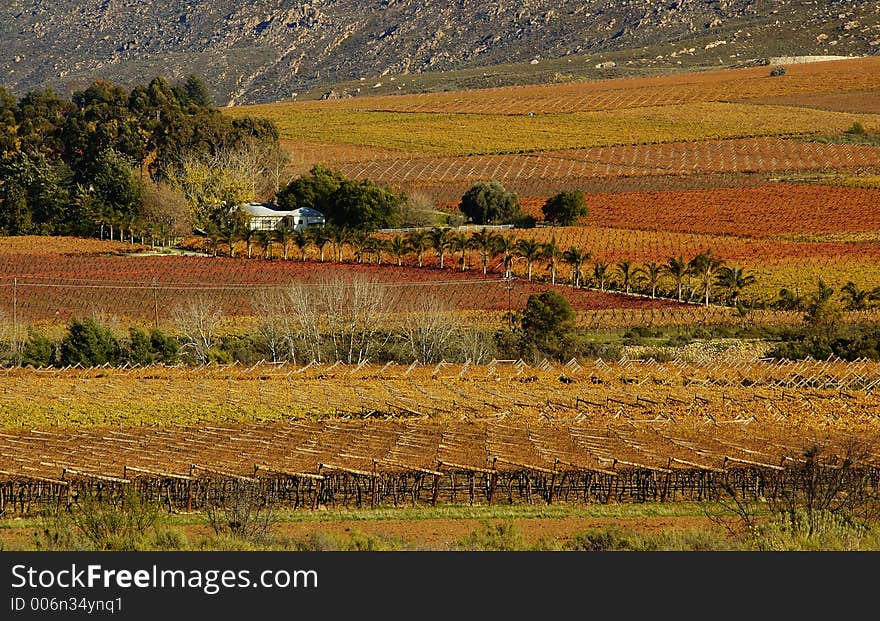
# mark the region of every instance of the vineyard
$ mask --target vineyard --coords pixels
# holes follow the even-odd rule
[[[266,498],[295,508],[391,504],[581,502],[635,502],[715,499],[724,485],[737,485],[757,498],[783,493],[807,446],[819,442],[831,458],[847,454],[855,434],[867,445],[858,465],[876,487],[880,473],[879,368],[876,363],[807,363],[720,365],[623,363],[530,367],[519,361],[493,361],[489,366],[451,365],[416,366],[310,365],[303,367],[206,367],[198,369],[152,368],[120,370],[12,370],[0,378],[4,408],[0,438],[0,512],[30,513],[48,504],[72,500],[85,486],[108,493],[127,484],[171,510],[199,510],[211,494],[243,482],[259,486]],[[19,408],[24,418],[8,414]]]
[[[717,190],[697,190],[682,192],[644,192],[601,194],[591,194],[589,198],[589,221],[599,227],[622,228],[760,238],[805,234],[876,232],[880,229],[880,191],[864,189],[815,185],[772,184],[754,187]],[[542,198],[524,200],[524,209],[537,217],[541,216]]]
[[[259,315],[254,301],[266,292],[279,292],[294,284],[315,285],[323,280],[360,275],[387,286],[389,322],[427,298],[441,299],[449,310],[482,314],[486,324],[497,313],[522,309],[529,295],[553,288],[563,294],[579,313],[581,325],[598,328],[634,325],[714,325],[740,321],[732,309],[720,307],[698,308],[671,300],[599,290],[599,283],[592,282],[589,289],[567,286],[574,279],[571,266],[559,261],[556,286],[551,284],[547,260],[539,259],[532,266],[534,280],[528,281],[528,264],[520,257],[512,262],[513,281],[503,279],[502,256],[490,257],[486,276],[481,273],[479,252],[465,249],[467,271],[461,271],[461,252],[448,251],[442,271],[435,252],[427,249],[420,269],[412,252],[401,258],[401,266],[385,251],[381,266],[372,252],[357,263],[352,246],[343,246],[343,264],[328,245],[324,263],[316,246],[307,247],[305,263],[296,249],[283,261],[281,244],[275,242],[271,260],[262,259],[264,249],[258,246],[253,259],[245,259],[245,242],[237,242],[237,257],[122,255],[123,249],[139,249],[126,244],[56,238],[6,238],[0,246],[0,322],[60,324],[72,317],[100,316],[118,322],[169,324],[176,310],[194,300],[214,299],[229,318]],[[754,298],[772,300],[782,288],[809,293],[820,277],[837,289],[849,280],[868,290],[880,284],[880,248],[875,243],[807,242],[668,231],[674,227],[687,228],[687,210],[650,211],[654,196],[636,195],[629,198],[646,209],[631,208],[636,225],[661,227],[668,230],[640,230],[589,226],[540,228],[513,232],[516,239],[532,239],[540,243],[554,241],[563,250],[574,247],[593,253],[582,269],[585,283],[591,278],[595,261],[609,263],[608,283],[614,282],[616,262],[630,261],[637,267],[649,262],[664,263],[671,257],[682,255],[686,259],[709,249],[728,263],[752,270],[758,280],[747,292]],[[811,197],[817,209],[835,195],[844,206],[848,195],[861,197],[869,190],[826,188],[816,196],[807,185],[801,194]],[[725,221],[712,219],[712,208],[701,209],[700,192],[684,194],[691,202],[696,229]],[[749,321],[771,324],[797,323],[798,314],[754,311]],[[734,229],[760,228],[760,213],[741,209]],[[614,195],[607,195],[604,209],[597,201],[598,217],[623,219]],[[838,228],[871,226],[871,212],[865,210],[861,220],[840,218]],[[776,191],[773,187],[740,190],[756,204]],[[778,221],[802,222],[801,230],[822,224],[809,218],[796,219],[793,212],[778,214]],[[871,309],[851,315],[852,320],[872,320]],[[733,193],[726,204],[735,205],[737,193]],[[671,283],[665,278],[660,285],[668,291]],[[203,241],[193,245],[209,251]],[[95,254],[100,250],[118,254]],[[797,197],[799,185],[790,194]]]

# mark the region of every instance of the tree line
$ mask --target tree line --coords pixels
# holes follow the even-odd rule
[[[0,85],[0,231],[6,234],[106,235],[118,237],[149,233],[156,237],[188,233],[203,204],[237,200],[238,196],[253,191],[258,179],[271,179],[272,154],[279,154],[278,133],[272,122],[254,118],[231,119],[212,107],[205,81],[193,76],[175,86],[160,77],[130,90],[101,80],[65,99],[49,89],[29,92],[17,100]],[[213,172],[211,164],[224,157],[243,169],[249,160],[260,163],[259,170],[247,180]],[[200,201],[192,201],[196,190]]]

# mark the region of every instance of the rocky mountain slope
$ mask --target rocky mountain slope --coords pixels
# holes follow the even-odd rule
[[[651,71],[665,68],[730,65],[762,57],[792,55],[859,55],[880,53],[880,4],[861,0],[521,0],[453,0],[428,4],[422,0],[254,0],[248,3],[225,0],[7,0],[0,5],[0,82],[18,93],[47,84],[66,91],[100,77],[131,84],[161,74],[173,79],[195,72],[207,77],[220,104],[269,101],[329,89],[329,85],[364,78],[371,89],[379,78],[488,67],[506,63],[520,63],[511,80],[531,81],[529,66],[539,75],[542,62],[566,57],[573,59],[581,77]]]

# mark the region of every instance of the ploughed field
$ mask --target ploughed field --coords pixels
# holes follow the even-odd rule
[[[810,446],[820,446],[829,460],[853,455],[853,440],[859,441],[858,466],[875,478],[880,466],[880,405],[875,390],[880,383],[880,364],[827,362],[692,365],[602,362],[534,368],[520,362],[494,361],[489,365],[376,366],[334,365],[125,369],[12,370],[0,378],[4,409],[0,422],[0,501],[9,513],[28,513],[88,486],[132,485],[174,510],[198,509],[216,485],[255,484],[271,499],[298,508],[400,504],[523,502],[626,502],[712,499],[724,482],[754,486],[755,494],[777,493]]]

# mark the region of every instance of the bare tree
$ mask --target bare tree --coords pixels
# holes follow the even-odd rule
[[[382,313],[392,302],[391,293],[386,285],[362,276],[355,276],[348,279],[338,278],[322,280],[316,288],[316,308],[320,311],[327,330],[327,338],[334,357],[348,363],[360,363],[367,359],[372,351],[378,343],[377,335],[379,331]]]
[[[295,359],[294,352],[298,349],[303,350],[310,361],[323,362],[323,338],[321,330],[320,310],[316,308],[317,298],[314,285],[301,284],[297,283],[289,286],[284,293],[286,311],[284,315],[284,328],[291,353],[291,358]]]
[[[444,299],[434,296],[422,296],[412,303],[405,312],[401,334],[404,340],[409,346],[414,358],[423,363],[429,363],[437,361],[450,342],[456,331],[456,324],[453,317],[454,309]]]
[[[254,295],[252,301],[252,307],[258,318],[258,332],[265,343],[272,362],[276,363],[289,358],[291,353],[290,340],[290,320],[288,316],[288,297],[285,292],[274,289],[259,289]]]
[[[223,311],[219,301],[208,295],[200,294],[184,302],[173,310],[172,316],[184,339],[184,343],[181,350],[192,355],[199,362],[203,364],[210,362],[211,350],[215,347],[217,330],[223,317]]]

